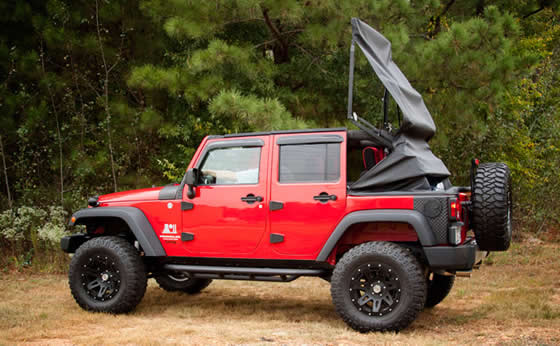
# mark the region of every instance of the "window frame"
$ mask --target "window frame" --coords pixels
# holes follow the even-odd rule
[[[215,150],[234,148],[259,148],[259,161],[257,165],[258,173],[258,178],[256,183],[241,183],[219,184],[207,184],[197,183],[197,186],[254,186],[260,184],[261,180],[261,175],[262,149],[264,146],[264,140],[256,138],[250,139],[231,140],[212,142],[207,144],[204,149],[200,156],[201,159],[198,161],[195,167],[202,173],[201,167],[205,162],[211,152]]]
[[[339,183],[342,176],[341,161],[342,163],[340,156],[342,151],[341,148],[341,143],[343,142],[343,138],[338,135],[328,135],[326,136],[299,136],[281,137],[275,142],[278,146],[278,160],[277,183],[282,185],[297,184],[335,184]],[[293,146],[318,145],[328,145],[331,144],[338,144],[337,148],[338,150],[338,166],[337,170],[338,176],[332,180],[320,180],[294,181],[286,182],[281,181],[282,157],[282,147]],[[315,138],[308,138],[313,137]]]

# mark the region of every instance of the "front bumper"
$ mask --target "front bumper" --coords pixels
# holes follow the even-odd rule
[[[429,265],[430,269],[447,270],[458,270],[465,271],[472,270],[474,266],[480,263],[487,253],[479,250],[475,240],[469,242],[458,246],[444,246],[424,247],[423,250]]]
[[[74,234],[72,235],[63,237],[60,242],[62,250],[67,253],[75,253],[76,250],[85,242],[91,238],[91,237],[86,234]]]

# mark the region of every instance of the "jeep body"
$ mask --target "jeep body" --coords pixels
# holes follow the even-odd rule
[[[107,194],[90,200],[90,208],[75,212],[71,224],[87,224],[87,234],[73,236],[71,241],[64,242],[65,250],[72,253],[81,241],[93,236],[129,233],[128,237],[135,239],[144,255],[168,264],[175,262],[211,263],[221,259],[228,259],[226,264],[236,265],[235,259],[255,261],[263,266],[271,266],[274,262],[291,264],[294,268],[329,268],[349,248],[368,241],[385,241],[403,243],[416,251],[431,270],[470,271],[477,262],[477,248],[474,238],[468,238],[469,220],[465,204],[469,199],[469,188],[452,187],[419,192],[354,192],[347,190],[347,130],[343,129],[320,129],[305,131],[284,131],[238,135],[208,136],[202,142],[188,167],[200,171],[199,180],[193,184],[194,196],[189,197],[186,177],[181,184]],[[235,181],[209,182],[203,166],[222,165],[236,172],[255,168],[243,165],[246,151],[258,152],[258,179],[253,183],[239,183]],[[222,162],[210,162],[213,158]]]
[[[508,167],[500,163],[472,163],[470,187],[456,187],[451,184],[447,168],[430,150],[428,141],[435,133],[435,125],[421,98],[390,58],[390,43],[380,34],[363,22],[353,18],[348,117],[360,130],[342,128],[282,131],[206,136],[196,151],[181,182],[162,187],[120,192],[90,198],[88,207],[73,214],[69,225],[85,225],[86,232],[63,238],[60,243],[65,252],[74,253],[68,274],[71,291],[79,306],[87,310],[117,313],[132,311],[145,294],[147,278],[153,277],[165,290],[198,293],[214,279],[252,280],[288,282],[303,276],[314,276],[330,281],[333,303],[337,312],[350,327],[363,332],[372,331],[400,330],[409,325],[423,308],[435,306],[448,295],[457,274],[470,271],[480,263],[486,251],[506,251],[511,241],[511,181]],[[384,107],[384,129],[380,130],[351,111],[354,41],[361,48],[385,86]],[[390,93],[404,116],[400,128],[395,130],[388,124],[387,102]]]

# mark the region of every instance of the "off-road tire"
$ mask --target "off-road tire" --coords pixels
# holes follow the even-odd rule
[[[137,306],[145,294],[147,283],[146,273],[144,264],[136,248],[124,239],[119,237],[110,236],[91,239],[80,246],[72,258],[69,273],[69,285],[73,296],[79,306],[88,311],[104,312],[117,314],[130,312]],[[112,293],[106,300],[106,292],[101,298],[92,296],[87,280],[92,280],[95,276],[91,274],[92,269],[88,267],[92,261],[100,261],[101,266],[106,263],[108,276],[115,276],[115,287],[107,290]]]
[[[331,294],[335,309],[342,319],[352,328],[360,332],[381,331],[398,331],[407,327],[418,315],[423,308],[426,300],[427,284],[421,265],[415,256],[408,250],[396,244],[387,242],[370,242],[356,246],[345,253],[335,267],[331,281]],[[381,316],[372,316],[368,312],[360,311],[352,297],[357,292],[352,292],[351,287],[355,287],[354,274],[361,268],[374,270],[377,266],[384,267],[386,271],[394,273],[400,286],[394,309]],[[361,285],[362,279],[356,284]],[[361,291],[358,295],[365,296]],[[375,291],[371,290],[372,296]],[[370,275],[374,275],[370,270]]]
[[[511,243],[512,231],[512,203],[511,180],[510,171],[507,165],[502,163],[484,163],[479,165],[474,178],[474,182],[472,200],[472,223],[477,243],[480,249],[486,251],[504,251],[508,249]]]
[[[154,277],[159,286],[163,289],[170,292],[174,292],[178,291],[183,292],[190,294],[196,294],[201,292],[205,288],[209,286],[212,281],[211,279],[204,279],[190,278],[186,276],[180,280],[176,279],[175,278],[174,274],[164,274],[166,273]]]
[[[431,308],[443,301],[450,292],[453,286],[455,279],[455,275],[449,276],[441,275],[433,273],[431,278],[428,278],[427,287],[427,297],[425,305],[426,308]]]

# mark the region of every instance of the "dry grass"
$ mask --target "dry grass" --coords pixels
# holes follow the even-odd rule
[[[145,297],[136,310],[128,315],[115,316],[82,311],[72,299],[64,275],[40,275],[0,274],[0,344],[180,344],[272,344],[423,344],[434,345],[450,343],[536,345],[560,343],[560,246],[544,244],[535,241],[515,245],[509,252],[493,254],[487,264],[470,279],[459,279],[450,296],[436,308],[424,311],[410,328],[398,334],[360,334],[348,328],[337,316],[331,303],[328,283],[319,279],[304,278],[288,284],[233,281],[216,281],[200,295],[194,296],[164,292],[151,280]]]

